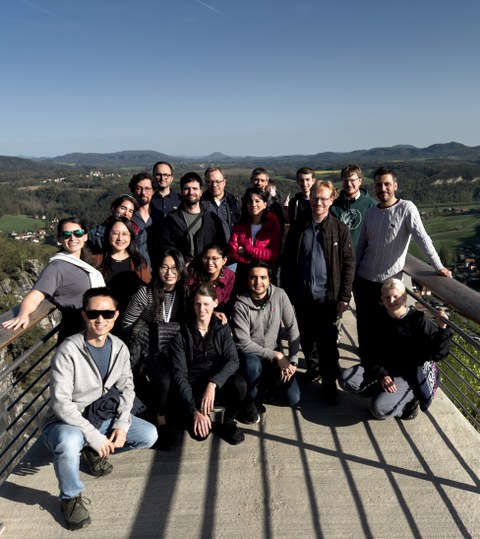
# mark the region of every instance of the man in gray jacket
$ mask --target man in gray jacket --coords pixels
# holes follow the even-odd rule
[[[80,456],[84,458],[92,474],[98,477],[110,473],[114,467],[105,459],[114,451],[151,447],[158,437],[155,426],[131,415],[135,397],[129,352],[125,344],[110,332],[118,315],[117,302],[108,289],[103,287],[90,289],[84,294],[82,314],[86,324],[85,332],[68,337],[59,347],[52,361],[50,380],[50,408],[43,434],[45,444],[54,454],[54,467],[60,489],[61,507],[68,529],[75,530],[87,526],[91,520],[82,498],[83,485],[79,476]]]
[[[243,423],[258,423],[260,419],[259,410],[264,411],[258,395],[258,387],[261,381],[264,388],[278,394],[290,406],[296,405],[300,399],[300,392],[295,375],[298,362],[299,334],[297,323],[292,305],[284,290],[271,284],[271,268],[264,262],[254,262],[248,270],[247,291],[239,296],[234,306],[233,321],[233,332],[240,358],[243,374],[247,382],[247,396],[244,409],[236,418]],[[286,357],[278,348],[279,333],[282,324],[287,335],[290,356]]]

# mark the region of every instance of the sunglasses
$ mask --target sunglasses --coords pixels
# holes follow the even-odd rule
[[[71,237],[73,233],[73,235],[77,238],[81,238],[85,235],[85,231],[81,229],[76,229],[78,230],[70,231],[62,231],[59,236],[63,239],[67,239]]]
[[[85,313],[88,319],[93,320],[98,319],[101,315],[104,319],[108,320],[113,319],[115,315],[116,311],[114,310],[85,310]]]

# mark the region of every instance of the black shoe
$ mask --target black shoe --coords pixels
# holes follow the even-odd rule
[[[170,425],[164,424],[166,425],[157,426],[157,430],[158,436],[157,440],[153,446],[154,449],[163,450],[167,450],[171,449],[174,445],[174,438],[172,430]]]
[[[319,370],[315,368],[307,368],[306,372],[304,373],[303,377],[306,381],[310,381],[313,382],[317,381],[321,378]]]
[[[260,416],[258,412],[257,408],[253,399],[250,399],[245,402],[243,409],[238,413],[237,419],[241,422],[247,424],[257,424],[260,420]]]
[[[266,408],[262,402],[260,402],[256,401],[255,404],[258,414],[262,415],[266,413]]]
[[[331,406],[337,405],[339,402],[338,390],[335,384],[328,384],[322,383],[322,400],[327,404]]]
[[[413,400],[408,403],[404,406],[402,414],[400,417],[401,420],[411,420],[415,419],[418,415],[419,407],[419,402],[417,398],[414,398]]]
[[[106,457],[100,457],[97,452],[90,447],[86,446],[82,451],[82,456],[85,461],[86,462],[90,472],[93,476],[98,477],[104,476],[110,474],[113,470],[113,465],[109,463]]]
[[[91,519],[85,505],[90,503],[89,499],[84,498],[80,495],[74,498],[61,500],[61,510],[64,515],[67,528],[70,530],[77,530],[86,527],[91,523]]]
[[[223,439],[228,443],[232,445],[237,445],[241,443],[245,440],[245,436],[242,430],[238,428],[238,427],[235,421],[227,421],[226,423],[222,424],[221,428],[220,433]]]

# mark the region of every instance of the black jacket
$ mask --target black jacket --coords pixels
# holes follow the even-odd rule
[[[323,245],[327,271],[326,300],[336,302],[349,302],[351,298],[352,286],[355,269],[355,254],[349,230],[347,226],[331,215],[326,218],[321,224],[321,229],[323,236]],[[312,221],[305,223],[300,222],[292,224],[287,235],[285,243],[281,277],[282,286],[285,290],[294,304],[298,301],[298,289],[300,268],[299,251],[303,234]]]
[[[205,366],[205,375],[208,374],[208,381],[212,381],[220,388],[224,385],[228,378],[239,369],[239,360],[237,351],[229,325],[222,325],[216,318],[212,318],[207,336],[206,351],[208,356],[201,359]],[[198,364],[195,364],[193,328],[184,325],[171,344],[169,352],[172,363],[172,377],[181,401],[192,415],[197,409],[191,383],[195,381],[191,374],[194,369],[198,372]]]
[[[188,227],[182,215],[182,205],[178,209],[170,213],[165,219],[160,229],[159,239],[154,239],[156,243],[165,248],[169,248],[173,247],[179,250],[182,254],[186,262],[192,259],[187,231]],[[201,209],[201,218],[202,222],[200,228],[194,237],[194,256],[201,254],[205,246],[212,242],[218,243],[223,246],[226,246],[226,241],[222,223],[220,219],[212,212]]]

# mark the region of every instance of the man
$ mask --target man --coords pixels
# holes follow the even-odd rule
[[[104,288],[91,288],[84,294],[82,315],[86,325],[85,332],[68,337],[59,347],[52,361],[50,383],[50,408],[43,434],[45,444],[54,454],[54,468],[60,487],[61,508],[68,528],[74,530],[87,526],[91,520],[82,498],[83,485],[79,476],[80,456],[84,458],[92,474],[98,477],[111,473],[113,466],[105,459],[116,450],[124,450],[150,447],[156,442],[157,432],[154,426],[132,415],[135,396],[128,347],[110,332],[119,314],[116,301],[109,290]]]
[[[338,400],[336,381],[339,371],[339,355],[337,343],[338,331],[336,320],[347,308],[350,301],[355,268],[355,255],[348,227],[328,212],[333,204],[335,188],[330,181],[316,181],[310,192],[311,219],[307,223],[295,222],[291,227],[286,238],[283,271],[287,276],[285,280],[286,289],[295,306],[301,337],[301,343],[307,365],[307,375],[313,379],[319,374],[322,378],[322,397],[327,404],[336,404]],[[311,355],[315,345],[320,359]]]
[[[181,202],[181,199],[179,194],[171,190],[171,185],[174,179],[173,169],[171,164],[163,161],[159,161],[153,165],[153,177],[155,178],[157,187],[154,195],[151,201],[151,206],[154,213],[154,220],[163,221],[168,214],[178,208]]]
[[[222,222],[227,243],[230,238],[233,227],[240,218],[239,199],[225,189],[227,182],[221,167],[209,167],[205,172],[205,179],[207,186],[207,190],[202,196],[202,200],[206,209],[216,214]]]
[[[201,176],[194,172],[189,172],[182,177],[180,182],[182,202],[178,209],[170,213],[163,223],[159,240],[161,246],[168,247],[173,247],[179,250],[187,263],[203,252],[204,247],[210,243],[215,242],[221,245],[226,244],[222,223],[214,213],[201,208],[200,202],[203,188]]]
[[[401,279],[409,244],[412,236],[437,273],[442,276],[451,277],[451,272],[444,267],[424,227],[418,210],[412,202],[397,198],[396,194],[398,187],[395,170],[381,167],[374,172],[374,189],[380,204],[369,209],[364,215],[362,228],[357,246],[357,266],[355,282],[355,297],[357,316],[357,328],[361,361],[364,362],[369,351],[369,345],[373,343],[376,321],[381,314],[380,297],[382,284],[388,279],[394,277]]]
[[[250,182],[252,187],[257,187],[265,191],[269,192],[268,209],[274,213],[277,217],[280,223],[282,234],[284,230],[285,225],[285,221],[281,204],[279,202],[277,197],[271,194],[268,188],[270,179],[268,171],[264,168],[258,167],[253,169],[251,173]]]
[[[105,245],[105,231],[112,219],[123,217],[131,220],[136,209],[138,208],[136,199],[126,193],[118,197],[112,202],[111,209],[111,215],[102,223],[91,229],[88,234],[88,245],[94,255],[102,253]],[[132,223],[135,233],[138,234],[139,230],[138,226],[136,224]]]
[[[137,202],[138,208],[131,219],[132,223],[138,227],[139,231],[137,235],[137,244],[142,255],[145,258],[151,270],[151,265],[148,247],[150,230],[154,222],[152,217],[151,201],[156,187],[156,183],[151,175],[146,172],[141,172],[133,176],[129,183],[129,188]]]
[[[356,165],[349,165],[341,170],[342,189],[338,198],[334,200],[330,212],[342,222],[346,224],[350,231],[354,247],[356,247],[359,238],[363,220],[363,216],[368,209],[376,205],[374,199],[369,196],[367,190],[361,186],[362,182],[362,172],[360,167]]]
[[[234,306],[233,319],[233,332],[240,358],[243,374],[247,382],[247,396],[243,411],[238,415],[238,420],[247,423],[258,423],[260,419],[259,411],[264,411],[258,391],[259,384],[262,380],[263,387],[279,394],[280,398],[290,406],[294,406],[300,401],[300,392],[295,375],[298,362],[297,356],[299,348],[299,332],[293,308],[284,290],[271,284],[271,269],[266,262],[255,262],[249,267],[247,282],[247,290],[239,296]],[[289,355],[285,356],[278,348],[279,333],[282,326],[287,335]]]
[[[315,172],[313,169],[306,167],[301,167],[296,174],[296,181],[300,190],[288,203],[288,220],[291,225],[298,221],[306,222],[311,220],[312,210],[309,202],[311,189],[315,181]]]

